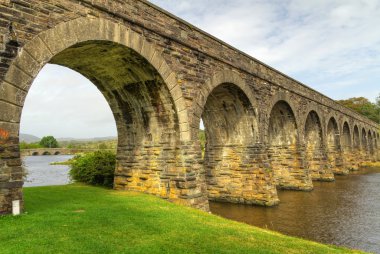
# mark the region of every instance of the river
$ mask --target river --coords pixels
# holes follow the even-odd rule
[[[50,165],[50,163],[55,162],[61,162],[66,161],[72,158],[72,155],[57,155],[55,156],[28,156],[23,158],[23,163],[27,173],[25,182],[24,187],[42,186],[57,185],[64,185],[70,183],[69,172],[69,166],[65,165]]]
[[[213,214],[267,229],[278,231],[282,233],[328,244],[334,244],[367,251],[380,254],[380,169],[363,169],[348,176],[337,176],[334,183],[314,182],[315,189],[311,192],[279,191],[280,205],[270,208],[254,206],[211,202],[210,207]],[[56,166],[48,165],[52,162],[65,161],[72,156],[34,156],[24,158],[24,163],[29,173],[26,179],[25,186],[63,185],[70,182],[68,175],[69,166]]]

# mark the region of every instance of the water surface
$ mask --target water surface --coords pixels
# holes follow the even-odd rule
[[[52,156],[28,156],[23,158],[23,163],[27,173],[25,182],[24,187],[41,186],[60,185],[64,185],[70,183],[70,180],[68,174],[70,168],[66,165],[50,165],[50,163],[55,162],[61,162],[66,161],[72,158],[72,155],[56,155]]]
[[[213,213],[223,217],[243,222],[260,227],[281,232],[285,234],[304,238],[324,243],[346,246],[351,248],[360,249],[380,254],[380,168],[378,169],[363,169],[348,176],[336,176],[336,182],[330,183],[314,182],[315,189],[311,192],[279,191],[280,205],[272,208],[211,202],[210,208]]]

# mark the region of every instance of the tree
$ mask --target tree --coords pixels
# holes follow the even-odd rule
[[[43,147],[48,148],[58,148],[59,145],[56,139],[52,136],[46,136],[42,138],[39,144]]]
[[[374,103],[370,102],[367,98],[361,97],[356,97],[345,100],[339,100],[338,103],[342,104],[342,105],[352,109],[374,121],[378,123],[380,123],[380,96],[376,99],[376,103]]]

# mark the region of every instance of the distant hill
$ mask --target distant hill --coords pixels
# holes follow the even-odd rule
[[[114,136],[106,136],[108,137],[104,137],[86,138],[70,138],[72,137],[64,138],[57,138],[57,141],[60,142],[89,142],[106,141],[115,140],[118,138]],[[30,134],[26,134],[22,133],[20,135],[20,142],[31,143],[39,142],[42,139],[38,137]]]
[[[57,141],[60,142],[68,142],[72,141],[77,142],[87,142],[104,141],[115,140],[118,138],[114,136],[106,136],[108,137],[104,137],[86,138],[70,138],[72,137],[64,138],[57,138]]]
[[[20,142],[31,143],[39,142],[42,139],[38,137],[33,135],[27,134],[25,134],[21,133],[20,136]]]

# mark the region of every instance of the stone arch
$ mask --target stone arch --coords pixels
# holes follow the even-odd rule
[[[300,120],[302,128],[300,128],[302,132],[303,135],[301,141],[307,142],[304,138],[306,137],[305,129],[306,131],[306,124],[308,120],[312,120],[309,118],[311,114],[315,117],[316,123],[319,127],[320,135],[322,139],[322,145],[324,145],[326,141],[325,129],[324,122],[324,114],[322,114],[321,110],[317,106],[313,104],[310,104],[305,107],[307,108],[302,110],[306,113],[301,115]]]
[[[299,114],[298,108],[296,104],[292,98],[290,97],[288,93],[280,92],[274,95],[270,101],[269,105],[266,107],[267,109],[266,113],[267,119],[270,119],[271,114],[276,105],[281,102],[285,103],[289,108],[291,112],[294,117],[294,122],[296,126],[297,130],[297,142],[300,142],[299,138],[299,127],[303,125],[300,121],[301,118]],[[264,127],[264,133],[266,136],[266,142],[269,142],[269,137],[268,135],[269,131],[268,131],[270,126],[268,120],[268,124]]]
[[[354,130],[351,130],[350,126],[347,119],[343,119],[343,123],[341,126],[341,144],[343,163],[343,167],[344,173],[349,172],[349,170],[357,170],[358,168],[358,163],[356,158],[357,154],[357,153],[353,152],[353,148],[352,144],[353,140]]]
[[[272,100],[272,104],[270,108],[269,107],[267,134],[268,144],[268,154],[273,170],[275,181],[278,188],[291,189],[308,190],[312,189],[312,185],[310,175],[301,168],[301,157],[299,149],[299,135],[298,122],[294,112],[294,108],[287,100],[281,100],[287,96],[277,95],[275,100]]]
[[[378,147],[378,143],[377,145],[378,137],[376,131],[373,130],[374,143],[374,147],[377,151]]]
[[[329,166],[331,167],[334,174],[347,174],[348,172],[342,166],[343,162],[342,157],[340,139],[341,141],[339,127],[336,117],[332,116],[328,119],[326,130],[327,136],[327,155]]]
[[[200,91],[194,105],[194,112],[195,116],[194,120],[193,125],[197,130],[200,124],[201,117],[204,111],[206,103],[211,93],[218,87],[222,84],[232,84],[241,90],[243,94],[247,97],[256,115],[258,114],[257,107],[257,101],[251,89],[237,72],[230,70],[221,70],[213,74],[211,78],[206,81],[204,85],[200,89]],[[197,135],[197,131],[195,132]]]
[[[174,201],[180,198],[177,186],[177,181],[184,181],[182,172],[178,172],[178,176],[162,177],[167,172],[176,172],[176,153],[179,142],[190,141],[189,124],[186,107],[181,88],[177,80],[177,75],[170,67],[162,55],[161,50],[138,33],[119,23],[100,18],[78,18],[70,21],[61,23],[50,29],[42,32],[25,44],[20,50],[10,66],[1,85],[0,101],[4,102],[2,106],[7,114],[2,115],[0,127],[8,131],[10,136],[9,141],[14,147],[18,146],[19,124],[25,98],[34,79],[45,64],[50,63],[63,65],[77,71],[89,79],[98,87],[109,103],[114,114],[119,136],[118,157],[115,181],[115,189],[130,189],[155,194],[165,198],[169,197]],[[85,50],[93,55],[97,53],[107,55],[102,51],[119,51],[122,55],[114,55],[118,61],[113,67],[117,64],[140,63],[136,70],[131,71],[126,68],[108,68],[104,63],[102,71],[107,70],[98,76],[92,75],[96,68],[92,69],[86,65],[86,57],[82,62],[70,63],[67,57],[80,53],[77,58],[85,56]],[[118,74],[124,79],[129,70],[132,74],[128,80],[128,85],[119,83],[109,90],[107,84]],[[22,199],[21,188],[23,179],[19,178],[17,186],[12,193],[14,199]],[[136,78],[143,84],[143,91],[134,90]],[[153,150],[161,147],[166,147],[160,151],[158,156],[154,155]],[[144,157],[145,163],[135,163]],[[145,104],[138,109],[139,101]],[[143,131],[136,134],[139,130],[138,126],[142,127]],[[108,58],[106,62],[109,63],[112,59]],[[150,84],[153,89],[147,89]],[[190,199],[183,201],[190,203]],[[21,161],[18,155],[19,166]]]
[[[363,126],[362,131],[361,137],[362,149],[363,151],[367,152],[369,147],[368,148],[367,133],[364,127]]]
[[[328,181],[335,180],[331,169],[326,167],[327,160],[326,155],[324,148],[323,135],[322,125],[320,116],[315,110],[311,110],[308,114],[305,121],[304,130],[304,135],[306,154],[306,159],[308,163],[308,167],[312,176],[312,180],[321,180]]]
[[[43,156],[50,155],[52,154],[48,151],[44,151],[42,154]]]
[[[39,152],[36,151],[32,153],[32,156],[39,156]]]
[[[54,155],[60,155],[60,153],[61,152],[58,151],[54,152]]]
[[[379,156],[379,151],[378,140],[379,140],[377,132],[374,129],[373,131],[374,143],[374,147],[375,153],[374,151],[375,156],[375,160],[378,161],[379,161],[380,157]]]
[[[254,164],[256,158],[254,154],[255,146],[259,139],[258,126],[258,120],[256,108],[256,102],[251,90],[237,74],[231,71],[226,71],[215,74],[206,84],[202,90],[202,95],[197,101],[197,105],[201,111],[198,121],[202,118],[205,129],[206,139],[204,159],[204,166],[206,174],[206,180],[209,200],[226,201],[237,203],[272,205],[277,199],[275,187],[270,190],[270,182],[264,186],[259,186],[258,182],[267,181],[269,173],[259,166]],[[264,198],[260,198],[260,193],[264,194]],[[199,126],[199,122],[195,125]]]
[[[22,106],[28,90],[34,79],[44,65],[51,61],[53,57],[64,50],[73,46],[76,44],[88,41],[104,41],[122,45],[131,49],[145,59],[148,63],[152,65],[162,78],[171,94],[179,120],[181,124],[181,130],[188,130],[188,115],[179,113],[185,109],[185,103],[182,91],[177,81],[177,75],[170,67],[162,55],[161,50],[153,44],[147,41],[144,36],[130,29],[122,24],[101,18],[78,18],[73,20],[59,24],[52,28],[41,33],[23,46],[5,76],[2,88],[6,91],[1,94],[0,99],[9,94],[11,89],[16,89],[11,102],[16,104]],[[20,117],[16,114],[10,114],[10,121],[17,122]],[[185,132],[180,135],[185,140],[189,140],[189,136]],[[12,113],[16,110],[10,109]]]
[[[353,147],[355,151],[359,151],[360,149],[360,136],[359,129],[357,125],[354,125],[353,138]]]
[[[340,133],[338,124],[336,119],[334,118],[336,117],[330,117],[327,124],[327,140],[328,150],[329,152],[338,151],[340,150]]]
[[[368,133],[368,147],[370,155],[373,155],[374,153],[374,139],[373,141],[371,130],[369,130]]]
[[[343,151],[347,152],[351,152],[352,147],[351,138],[351,133],[349,125],[347,121],[344,121],[342,128],[342,147]]]

